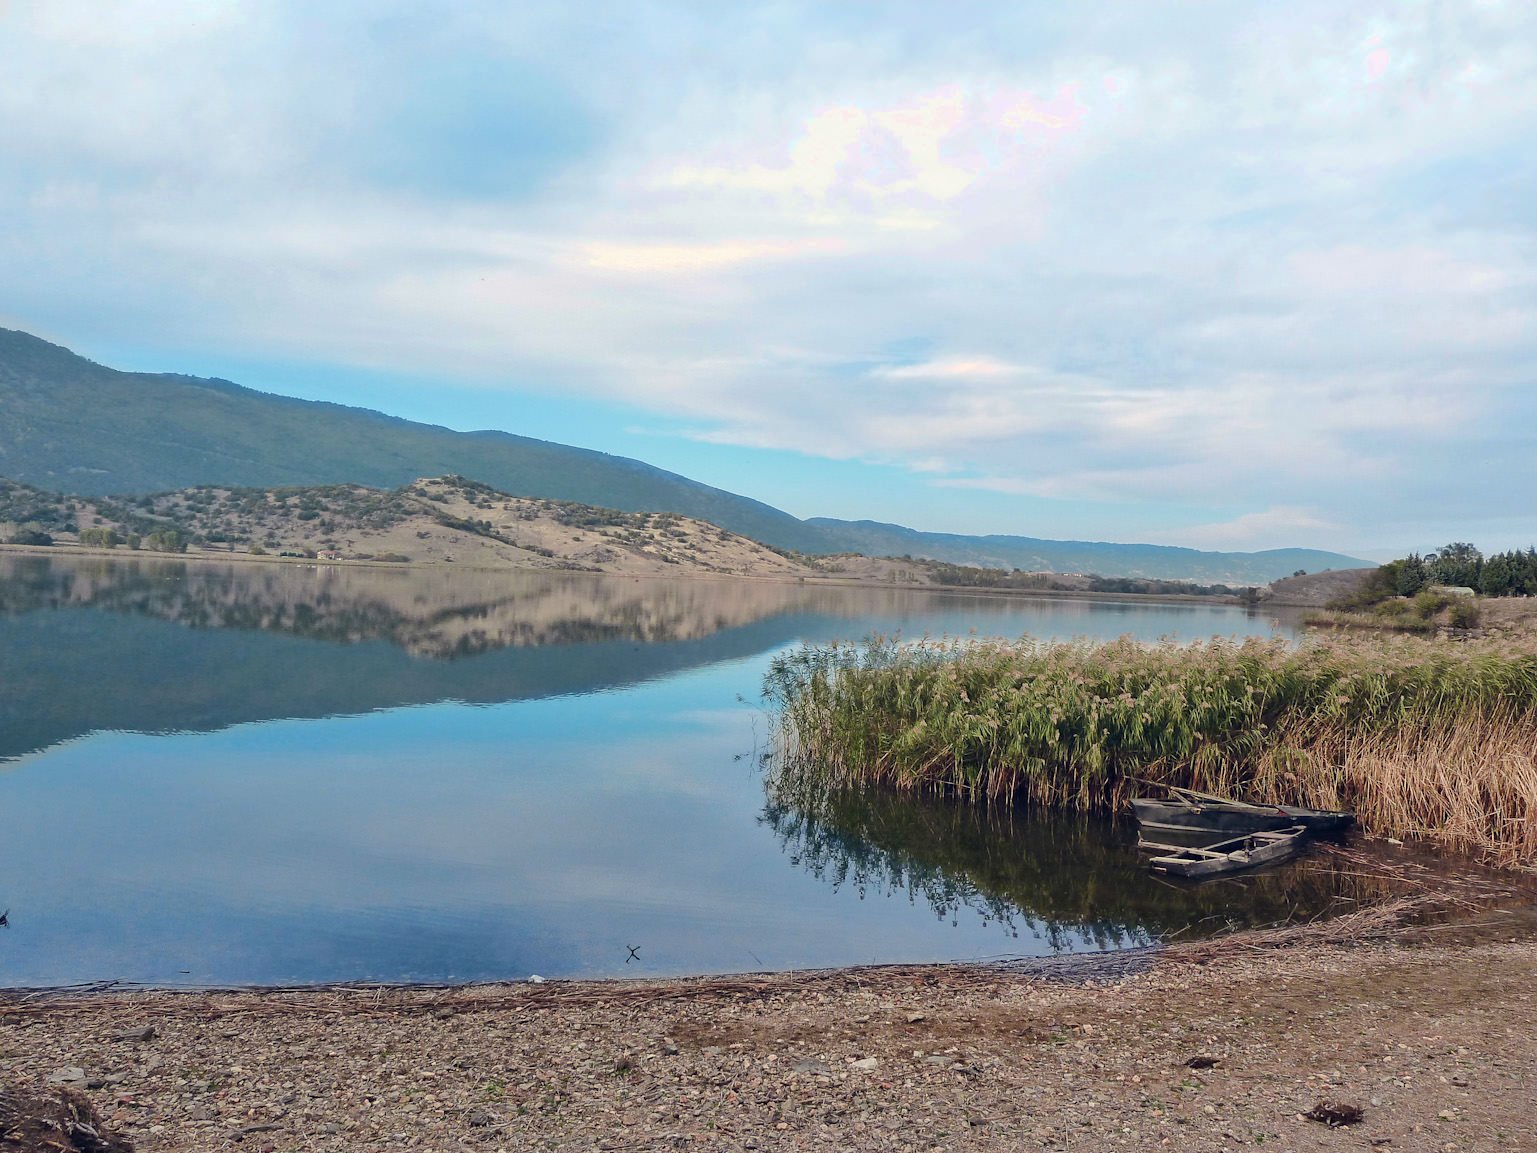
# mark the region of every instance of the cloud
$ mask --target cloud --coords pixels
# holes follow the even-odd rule
[[[1536,454],[1521,451],[1537,364],[1537,171],[1526,142],[1537,135],[1537,14],[1525,5],[1224,6],[1122,4],[1102,21],[999,5],[968,17],[921,5],[876,13],[795,3],[705,12],[688,5],[463,5],[442,14],[390,3],[315,11],[284,3],[89,5],[60,1],[8,5],[0,18],[0,291],[17,322],[65,339],[426,372],[478,389],[573,394],[651,414],[644,425],[689,440],[899,466],[915,488],[854,494],[827,512],[897,519],[913,493],[992,495],[1006,528],[1063,510],[1097,518],[1081,534],[1128,540],[1157,501],[1212,538],[1249,532],[1256,546],[1314,534],[1343,548],[1364,534],[1475,508],[1506,533],[1530,520]]]
[[[1084,111],[1069,88],[1048,99],[1000,85],[972,91],[956,83],[910,94],[905,100],[882,106],[836,104],[814,110],[785,150],[783,160],[754,159],[716,165],[679,161],[666,175],[665,182],[677,188],[794,196],[820,202],[837,199],[849,206],[875,206],[897,198],[940,204],[958,199],[987,177],[1019,171],[1028,156],[1041,152],[1053,138],[1076,131]]]
[[[1179,542],[1193,547],[1223,551],[1248,550],[1277,539],[1306,540],[1335,532],[1341,527],[1304,508],[1280,506],[1257,512],[1246,513],[1225,522],[1192,526],[1178,531]]]
[[[941,381],[962,381],[993,380],[1001,378],[1016,378],[1028,372],[1026,368],[982,355],[973,357],[957,356],[921,363],[879,367],[870,374],[875,378],[895,381],[918,380]]]
[[[686,273],[712,270],[768,260],[777,260],[837,251],[840,246],[834,238],[799,241],[771,241],[726,240],[705,244],[654,244],[590,242],[582,248],[585,261],[592,268],[628,273]]]

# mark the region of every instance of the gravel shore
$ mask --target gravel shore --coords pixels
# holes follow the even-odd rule
[[[1105,978],[1093,962],[1052,972],[948,967],[887,968],[653,983],[559,982],[436,989],[326,989],[216,993],[133,992],[0,997],[0,1054],[15,1084],[76,1084],[113,1129],[144,1151],[430,1149],[664,1150],[1264,1149],[1537,1150],[1537,953],[1528,912],[1485,914],[1476,928],[1352,942],[1344,932],[1257,934],[1163,952],[1130,974]],[[1361,1110],[1360,1121],[1339,1128],[1306,1116],[1322,1103]]]

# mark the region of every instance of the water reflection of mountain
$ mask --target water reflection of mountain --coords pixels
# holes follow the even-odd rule
[[[200,563],[144,558],[73,558],[0,555],[0,760],[94,731],[209,731],[248,721],[342,715],[445,700],[486,703],[611,689],[753,655],[797,639],[820,642],[859,636],[919,616],[937,631],[964,632],[983,619],[994,634],[1015,636],[1039,626],[1040,603],[909,589],[847,588],[767,581],[603,577],[570,573]],[[1196,622],[1233,620],[1220,608],[1057,601],[1048,608],[1061,632],[1077,633],[1098,618],[1115,632],[1140,626],[1156,635]]]
[[[899,616],[914,611],[971,614],[958,625],[962,633],[981,615],[997,622],[996,635],[1020,636],[1046,606],[1059,633],[1138,631],[1150,639],[1170,630],[1200,636],[1207,620],[1229,632],[1243,615],[1228,606],[1068,599],[1042,601],[906,588],[846,587],[772,581],[603,577],[577,573],[378,568],[324,565],[220,564],[165,560],[0,555],[0,616],[82,607],[158,618],[195,628],[255,630],[344,643],[383,639],[416,655],[447,659],[508,647],[628,640],[650,643],[696,639],[782,614],[809,613],[841,620],[856,616]]]
[[[801,789],[782,776],[770,780],[762,817],[795,863],[829,884],[882,894],[903,893],[929,904],[939,916],[952,920],[964,910],[1046,939],[1054,948],[1073,947],[1078,937],[1102,949],[1144,944],[1176,933],[1206,935],[1229,928],[1304,919],[1353,907],[1348,898],[1383,896],[1379,883],[1342,876],[1323,859],[1305,859],[1285,868],[1204,886],[1179,885],[1153,877],[1137,855],[1134,831],[1083,815],[989,810],[922,795],[898,795],[885,791],[825,793]],[[1236,900],[1234,886],[1245,892]]]
[[[419,656],[447,659],[508,647],[628,640],[650,643],[695,639],[805,606],[825,590],[772,582],[595,578],[586,574],[390,569],[333,566],[192,564],[177,561],[0,557],[0,615],[84,607],[157,618],[196,628],[254,630],[345,643],[382,639]]]
[[[94,730],[209,731],[248,721],[342,715],[447,700],[487,703],[604,690],[761,652],[789,640],[804,623],[794,586],[601,580],[588,577],[441,574],[339,573],[285,566],[218,567],[172,563],[60,563],[47,558],[9,558],[0,583],[0,758],[15,757]]]

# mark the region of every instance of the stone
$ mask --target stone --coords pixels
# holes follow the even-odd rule
[[[279,1131],[282,1127],[279,1123],[266,1122],[247,1125],[237,1130],[234,1135],[238,1139],[255,1134]]]
[[[1313,1108],[1304,1115],[1308,1119],[1326,1124],[1331,1128],[1358,1124],[1364,1117],[1364,1110],[1358,1105],[1340,1100],[1322,1099],[1317,1102]]]

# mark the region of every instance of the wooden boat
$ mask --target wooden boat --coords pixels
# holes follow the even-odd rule
[[[1171,832],[1241,832],[1274,831],[1302,824],[1312,835],[1328,835],[1341,832],[1354,823],[1354,813],[1316,810],[1291,805],[1262,805],[1222,798],[1187,790],[1171,788],[1176,800],[1131,799],[1133,814],[1143,829]]]
[[[1281,830],[1253,832],[1205,846],[1181,846],[1139,841],[1139,848],[1155,853],[1149,864],[1154,871],[1185,878],[1198,879],[1276,864],[1291,858],[1301,851],[1309,837],[1309,830],[1304,825],[1295,825]]]

